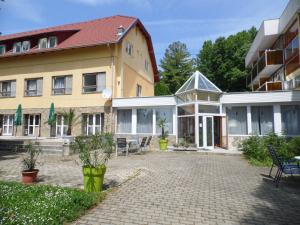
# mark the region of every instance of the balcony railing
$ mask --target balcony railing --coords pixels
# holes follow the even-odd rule
[[[275,65],[282,65],[283,63],[283,50],[266,50],[257,61],[257,62],[253,67],[251,71],[251,79],[248,79],[247,77],[247,85],[250,85],[255,78],[262,73],[267,73],[269,72],[264,69],[268,66]],[[271,73],[269,74],[264,74],[267,75],[271,75]]]

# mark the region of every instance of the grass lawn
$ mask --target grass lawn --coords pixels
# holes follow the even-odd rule
[[[79,217],[83,212],[102,200],[104,198],[104,194],[90,193],[86,193],[83,191],[77,189],[65,188],[42,185],[25,185],[14,182],[8,182],[0,181],[0,224],[29,224],[27,225],[61,224],[72,221]]]

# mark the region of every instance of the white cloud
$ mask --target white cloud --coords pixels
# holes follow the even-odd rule
[[[41,8],[37,5],[36,1],[26,0],[8,0],[10,1],[6,1],[3,7],[3,9],[4,9],[11,13],[16,17],[37,23],[41,23],[43,20],[42,12]]]

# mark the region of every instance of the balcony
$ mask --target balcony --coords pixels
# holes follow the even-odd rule
[[[281,50],[265,50],[261,56],[259,58],[257,62],[253,67],[251,71],[251,79],[247,78],[247,85],[249,85],[255,81],[255,79],[256,79],[258,83],[258,79],[262,78],[267,78],[271,75],[283,65],[283,51]]]
[[[283,90],[283,83],[280,81],[277,81],[273,82],[266,82],[257,89],[256,91],[268,91]]]

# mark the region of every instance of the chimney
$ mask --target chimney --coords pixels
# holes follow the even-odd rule
[[[125,32],[125,28],[121,25],[117,28],[117,34],[118,36],[122,36],[124,33]]]

